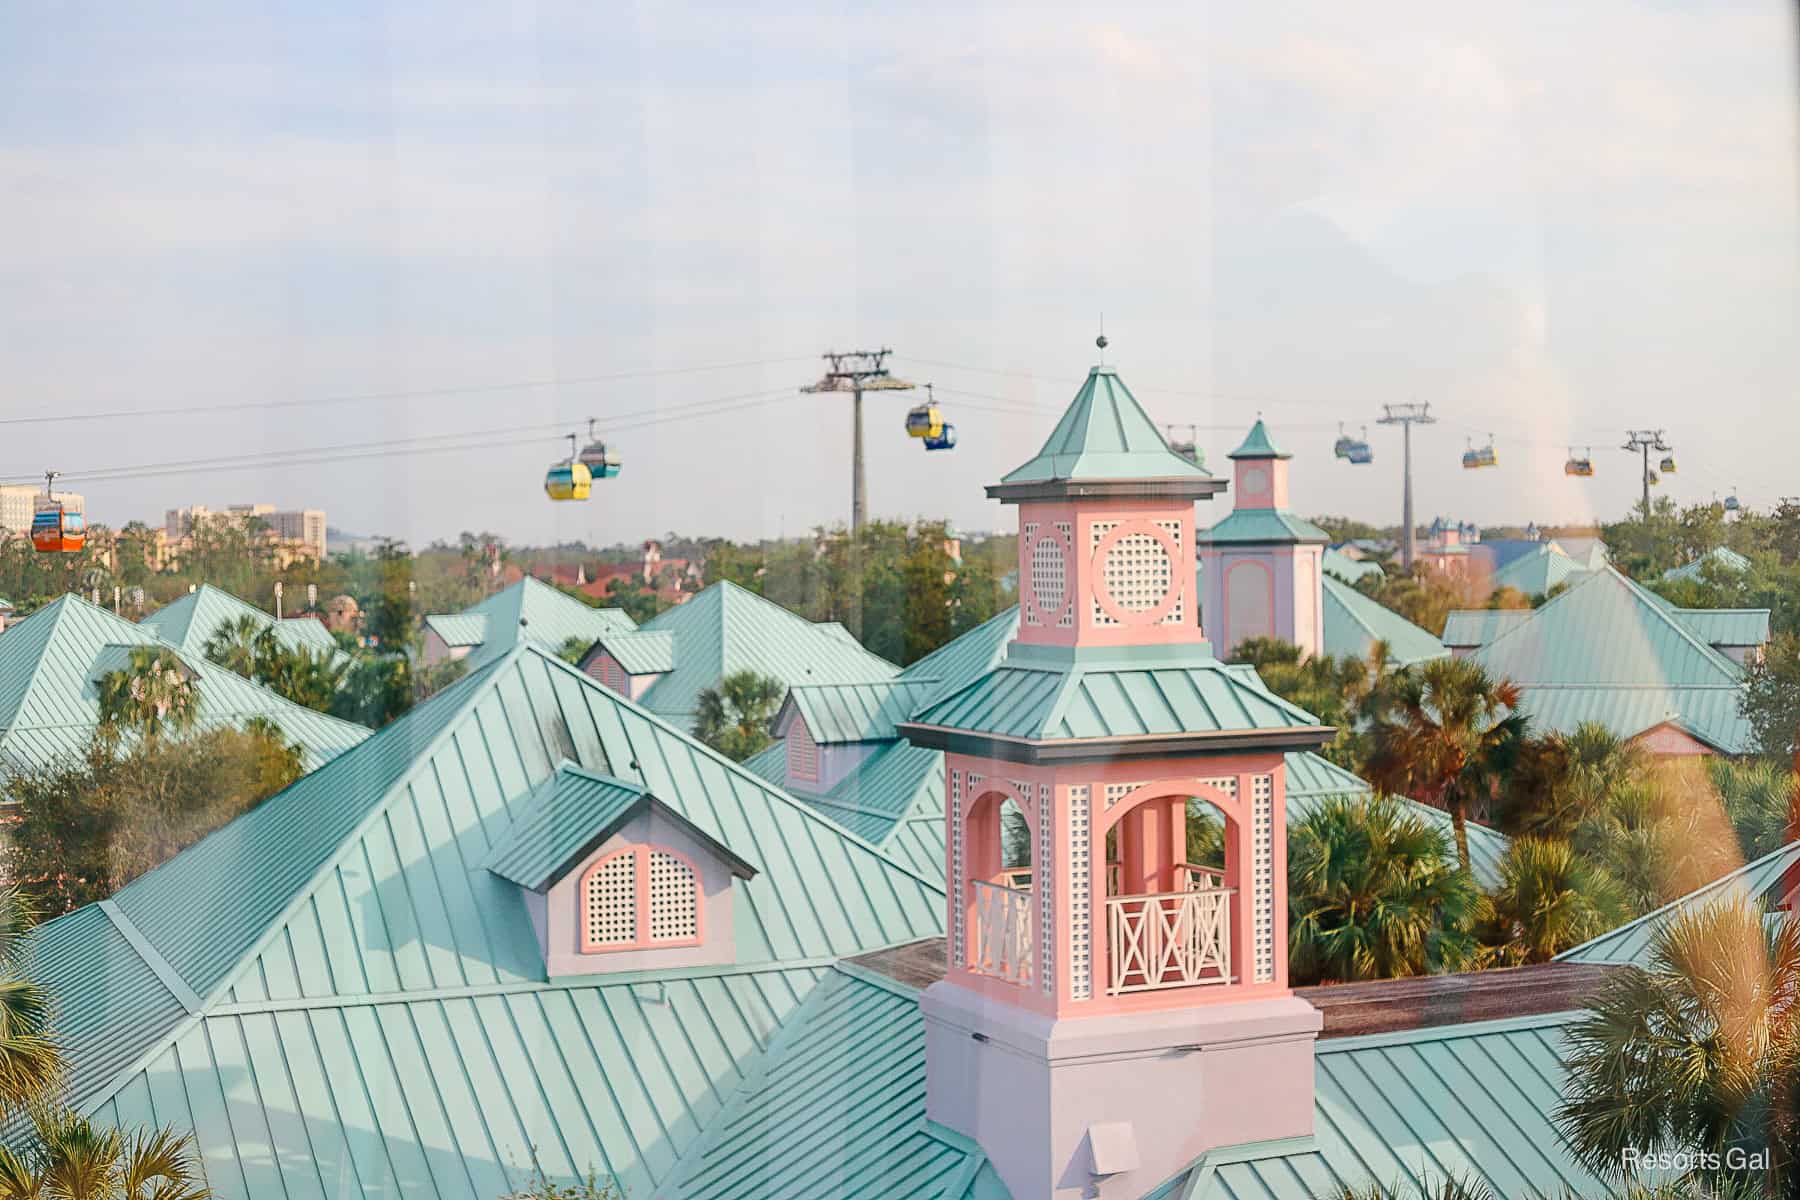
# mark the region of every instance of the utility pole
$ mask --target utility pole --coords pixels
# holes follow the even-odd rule
[[[911,390],[916,385],[889,374],[884,361],[893,351],[886,347],[873,351],[827,352],[822,356],[829,367],[819,381],[801,388],[802,393],[848,393],[852,395],[853,418],[852,473],[852,534],[859,532],[866,519],[867,501],[863,441],[863,396],[865,391]]]
[[[1403,526],[1401,546],[1403,568],[1410,571],[1414,562],[1416,551],[1416,528],[1414,514],[1412,483],[1411,431],[1412,425],[1436,423],[1436,418],[1429,414],[1430,403],[1422,404],[1409,403],[1383,405],[1384,415],[1378,419],[1378,424],[1402,426],[1403,433]]]
[[[1627,440],[1621,448],[1628,452],[1641,452],[1642,472],[1642,503],[1643,519],[1648,522],[1651,510],[1650,498],[1651,472],[1648,456],[1652,450],[1662,453],[1669,452],[1673,448],[1665,442],[1665,430],[1628,430]]]

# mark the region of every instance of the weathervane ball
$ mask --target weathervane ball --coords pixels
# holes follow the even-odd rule
[[[1101,334],[1096,338],[1095,343],[1098,348],[1103,350],[1109,345],[1109,341],[1105,335]]]

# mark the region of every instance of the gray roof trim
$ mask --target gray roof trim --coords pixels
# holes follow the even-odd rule
[[[111,898],[98,900],[97,905],[138,955],[191,1016],[198,1016],[204,1008],[200,998],[137,928]]]

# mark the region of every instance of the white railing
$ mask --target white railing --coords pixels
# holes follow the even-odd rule
[[[1230,982],[1230,900],[1236,889],[1210,888],[1108,899],[1109,994]]]
[[[1014,890],[1028,890],[1032,887],[1033,871],[1031,866],[1003,869],[994,881],[1004,887]]]
[[[975,971],[1020,984],[1028,984],[1032,979],[1034,941],[1031,926],[1031,892],[1007,887],[983,880],[973,882],[975,901],[975,937],[970,956],[970,966]]]
[[[1198,865],[1186,862],[1177,864],[1178,875],[1184,880],[1183,889],[1189,891],[1200,891],[1224,887],[1225,874],[1222,869]]]

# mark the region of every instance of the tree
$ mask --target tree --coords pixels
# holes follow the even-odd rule
[[[1504,767],[1506,782],[1499,799],[1498,814],[1508,834],[1566,838],[1584,823],[1602,816],[1616,791],[1640,779],[1650,762],[1639,746],[1616,735],[1609,727],[1597,722],[1583,722],[1570,734],[1555,732],[1518,741]]]
[[[5,864],[10,876],[41,911],[55,916],[108,895],[291,783],[304,772],[303,755],[270,724],[262,721],[245,732],[224,727],[178,739],[141,739],[128,745],[99,735],[78,756],[10,773],[0,787],[0,798],[10,803],[18,818],[10,829]]]
[[[414,702],[419,690],[415,683],[410,659],[405,654],[384,654],[358,650],[329,709],[332,715],[375,728],[385,724],[406,712]]]
[[[647,586],[635,577],[617,576],[608,581],[606,592],[607,605],[621,609],[636,623],[641,625],[654,617],[669,606],[653,588]]]
[[[101,728],[114,732],[131,730],[152,741],[169,732],[181,732],[191,727],[198,716],[199,691],[197,682],[175,652],[161,646],[145,645],[130,647],[127,667],[106,673],[97,681]]]
[[[0,1147],[0,1200],[205,1200],[213,1196],[193,1158],[193,1135],[176,1136],[172,1128],[141,1129],[129,1134],[119,1129],[96,1126],[89,1118],[61,1107],[33,1111],[33,1140],[23,1147]]]
[[[41,987],[22,971],[22,939],[36,921],[36,909],[15,887],[0,888],[0,1113],[12,1114],[44,1100],[61,1076],[63,1066],[59,1047],[49,1031],[51,1004]]]
[[[1800,767],[1800,747],[1796,744],[1800,733],[1800,634],[1780,634],[1773,639],[1761,661],[1751,666],[1746,687],[1740,702],[1743,715],[1750,724],[1758,749],[1765,754],[1795,761]]]
[[[786,687],[782,682],[746,669],[725,676],[716,687],[702,690],[698,697],[694,733],[697,738],[735,761],[743,761],[768,746],[772,740],[767,728],[785,697]]]
[[[204,645],[203,652],[208,660],[270,688],[285,699],[320,712],[330,712],[352,667],[352,659],[336,651],[316,653],[306,646],[283,646],[272,625],[246,613],[219,627]]]
[[[1406,813],[1392,797],[1341,797],[1328,799],[1290,830],[1288,864],[1291,973],[1297,982],[1337,982],[1405,976],[1465,967],[1473,961],[1476,949],[1469,927],[1479,894],[1467,870],[1459,870],[1444,834],[1416,814]]]
[[[1390,707],[1372,723],[1372,749],[1365,766],[1365,777],[1380,790],[1405,795],[1446,809],[1452,817],[1458,859],[1467,870],[1470,864],[1466,826],[1470,806],[1491,793],[1494,779],[1526,733],[1526,719],[1517,712],[1520,690],[1511,681],[1491,679],[1480,665],[1468,659],[1436,659],[1397,673],[1392,682]]]
[[[1299,647],[1276,638],[1260,637],[1243,640],[1233,649],[1230,662],[1252,665],[1267,688],[1318,717],[1322,723],[1336,727],[1336,739],[1323,750],[1327,757],[1342,766],[1353,768],[1360,756],[1357,734],[1359,714],[1374,685],[1385,674],[1386,646],[1378,642],[1369,661],[1350,656],[1313,655],[1302,657]]]
[[[1576,828],[1571,838],[1575,851],[1601,865],[1620,885],[1632,913],[1643,914],[1722,876],[1743,863],[1730,821],[1707,782],[1703,768],[1687,761],[1658,762],[1608,788],[1603,801]]]
[[[578,665],[593,643],[593,639],[579,635],[574,635],[564,640],[557,652],[559,659],[574,665]]]
[[[1629,915],[1619,886],[1602,867],[1575,851],[1567,841],[1532,837],[1515,839],[1500,863],[1500,884],[1494,893],[1483,900],[1481,922],[1487,943],[1496,949],[1498,961],[1507,964],[1546,962],[1559,953],[1619,925]]]
[[[378,543],[373,560],[374,574],[373,585],[361,600],[365,632],[375,644],[391,652],[402,650],[410,644],[417,630],[412,585],[414,581],[414,560],[403,542],[383,537]]]
[[[1721,757],[1708,759],[1705,764],[1708,779],[1737,837],[1739,851],[1746,861],[1761,857],[1785,845],[1792,837],[1800,807],[1800,776],[1786,764],[1765,760],[1740,762]]]
[[[1677,915],[1653,935],[1647,968],[1628,968],[1607,978],[1590,1002],[1588,1011],[1566,1029],[1567,1085],[1557,1118],[1575,1151],[1597,1173],[1618,1176],[1626,1149],[1669,1147],[1724,1155],[1729,1149],[1779,1147],[1769,1179],[1771,1194],[1780,1195],[1796,1134],[1795,1082],[1800,1052],[1800,927],[1790,915],[1769,922],[1757,904],[1739,896]],[[1697,1172],[1703,1179],[1744,1178],[1744,1171],[1701,1163]]]
[[[597,1172],[592,1170],[582,1179],[571,1185],[564,1185],[552,1181],[537,1167],[531,1180],[524,1189],[509,1193],[499,1200],[625,1200],[625,1191],[613,1178],[602,1183]]]

